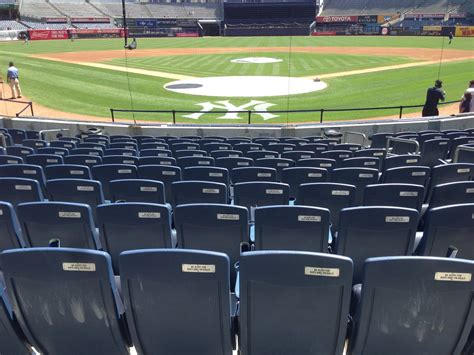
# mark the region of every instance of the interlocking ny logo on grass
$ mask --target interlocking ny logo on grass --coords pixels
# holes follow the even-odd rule
[[[223,101],[207,102],[195,104],[202,107],[201,111],[191,114],[183,116],[184,117],[197,120],[202,116],[206,114],[206,112],[210,112],[214,110],[219,111],[230,111],[224,115],[216,118],[219,119],[234,120],[241,119],[245,119],[248,110],[260,111],[253,113],[252,111],[252,116],[259,116],[265,121],[280,116],[267,112],[268,108],[275,105],[271,103],[260,101],[255,100],[251,100],[249,103],[238,106],[234,105],[228,99]],[[242,111],[242,113],[236,112],[231,111]],[[215,117],[215,114],[212,115]]]

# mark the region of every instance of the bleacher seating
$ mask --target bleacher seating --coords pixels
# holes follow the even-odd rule
[[[8,30],[18,30],[22,31],[23,30],[27,30],[27,27],[24,25],[16,21],[10,20],[1,20],[0,23],[0,29],[1,31]]]
[[[85,300],[93,300],[101,314],[131,332],[131,340],[123,333],[106,334],[99,351],[117,353],[133,345],[137,351],[156,353],[155,346],[170,353],[182,351],[199,354],[229,354],[239,328],[240,354],[257,353],[307,354],[307,346],[327,354],[345,346],[348,314],[352,317],[348,354],[416,354],[421,349],[408,328],[387,322],[388,332],[371,329],[370,324],[381,320],[367,310],[367,292],[385,281],[377,277],[377,268],[390,268],[379,274],[397,284],[394,290],[375,297],[387,297],[389,319],[405,312],[410,288],[423,293],[421,311],[409,319],[417,324],[434,324],[428,289],[435,294],[438,309],[445,303],[440,287],[452,295],[473,292],[474,238],[474,164],[456,163],[454,151],[470,139],[458,138],[472,131],[408,133],[420,143],[421,152],[397,155],[394,150],[336,142],[316,143],[318,137],[271,139],[172,137],[90,136],[84,139],[39,140],[32,131],[12,130],[7,155],[0,155],[0,284],[5,279],[4,301],[12,303],[13,311],[3,314],[0,303],[0,353],[5,333],[13,339],[9,344],[20,355],[30,342],[37,350],[52,353],[66,351],[61,331],[77,332],[68,342],[82,351],[76,337],[93,341],[98,335],[83,327],[81,315],[97,334],[105,331],[98,322],[88,320],[95,308],[89,303],[81,305],[83,313],[67,312],[61,316],[60,303],[70,308]],[[466,342],[474,311],[461,310],[462,299],[456,299],[451,312],[441,314],[453,327],[426,331],[421,341],[427,349],[437,344],[449,354],[458,354]],[[48,298],[55,291],[59,302],[50,314],[54,327],[42,315],[22,311],[25,304],[53,306]],[[150,307],[154,308],[125,319],[107,311],[123,298],[130,313]],[[221,308],[223,299],[230,314],[213,312],[220,319],[199,319],[214,309],[203,302],[212,298]],[[169,340],[179,336],[179,341],[168,342],[141,329],[145,326],[163,330]],[[461,278],[460,282],[432,283],[437,272],[440,278]],[[190,320],[207,327],[192,335]],[[415,279],[426,280],[427,289],[416,288]],[[30,275],[19,289],[12,286],[26,275]],[[430,146],[431,141],[447,143],[438,150]],[[108,155],[118,149],[133,155]],[[416,277],[409,272],[416,266],[420,269]],[[354,300],[348,309],[352,284]],[[35,286],[37,299],[28,293]],[[97,294],[97,281],[105,293]],[[386,309],[378,298],[377,309]],[[93,284],[92,263],[97,277]],[[228,152],[237,156],[219,157]],[[122,284],[121,297],[116,286]],[[151,296],[160,291],[162,297]],[[287,341],[289,333],[295,341]]]

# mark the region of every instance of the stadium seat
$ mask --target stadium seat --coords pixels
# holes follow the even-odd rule
[[[172,157],[168,157],[150,156],[140,156],[138,165],[159,165],[172,166],[176,166],[176,159]]]
[[[229,295],[229,259],[225,254],[192,250],[142,250],[125,252],[120,255],[121,277],[125,306],[131,316],[127,318],[132,339],[139,354],[152,354],[158,352],[165,354],[224,355],[232,355],[232,324],[230,311],[231,307]]]
[[[9,250],[0,254],[0,267],[4,271],[7,289],[11,300],[14,313],[29,342],[39,351],[44,354],[89,354],[93,355],[106,354],[129,354],[128,348],[123,331],[125,325],[122,318],[124,311],[113,278],[110,256],[103,252],[66,248],[35,248],[20,250]]]
[[[404,167],[392,168],[387,170],[383,172],[380,179],[380,183],[396,183],[421,185],[427,188],[429,182],[431,170],[429,167],[419,166],[412,166],[408,167]]]
[[[329,151],[322,152],[320,156],[322,158],[330,159],[334,159],[336,162],[336,168],[341,167],[342,161],[349,158],[353,158],[354,152],[349,150],[327,150]]]
[[[20,204],[17,208],[18,217],[26,246],[31,247],[46,247],[52,244],[58,244],[62,247],[69,247],[91,249],[100,249],[100,244],[95,233],[91,208],[85,204],[62,202],[32,202]]]
[[[41,148],[37,149],[37,154],[48,154],[61,156],[63,157],[69,155],[69,149],[65,148],[55,147],[44,147],[46,148]]]
[[[375,133],[370,137],[371,141],[370,149],[371,148],[386,148],[387,144],[387,139],[392,136],[393,136],[393,133],[387,133],[383,132],[385,133]]]
[[[288,168],[293,167],[295,163],[293,160],[284,158],[265,158],[263,159],[257,159],[254,164],[255,166],[262,167],[266,167],[275,169],[277,173],[277,181],[281,181],[281,178],[282,170]]]
[[[447,157],[450,140],[448,139],[433,139],[425,141],[421,150],[421,158],[420,165],[424,166],[428,166],[432,167],[441,163],[440,160],[444,159]]]
[[[172,194],[173,199],[170,204],[174,207],[182,204],[203,203],[218,203],[225,204],[229,203],[228,189],[226,185],[221,183],[202,181],[179,181],[171,184]]]
[[[172,157],[172,153],[171,150],[150,149],[149,149],[144,149],[140,151],[140,157]]]
[[[18,220],[14,209],[13,205],[7,202],[0,201],[0,251],[11,249],[20,248],[24,247],[24,243]],[[1,275],[0,278],[0,293],[2,288],[1,279]],[[1,344],[0,349],[1,351]],[[1,331],[0,334],[1,337]]]
[[[24,164],[24,159],[20,157],[11,155],[0,155],[0,165],[13,164]]]
[[[227,139],[227,141],[225,141],[233,146],[235,146],[236,144],[245,143],[250,143],[251,139],[247,137],[234,137]]]
[[[231,172],[233,168],[245,167],[249,167],[254,165],[254,163],[253,159],[249,158],[241,157],[223,157],[221,158],[216,158],[215,163],[216,166],[225,168],[230,172]],[[227,154],[230,151],[226,151]]]
[[[34,149],[29,147],[23,146],[7,146],[6,149],[7,154],[10,155],[20,157],[26,160],[27,156],[31,155],[35,153]]]
[[[358,284],[362,282],[362,277],[364,261],[368,258],[382,256],[393,256],[412,255],[415,245],[415,238],[418,224],[419,212],[413,209],[394,207],[379,207],[356,207],[343,209],[340,213],[339,227],[335,247],[336,254],[348,256],[354,261],[354,284]]]
[[[380,159],[375,157],[355,157],[351,158],[345,159],[341,162],[341,167],[344,168],[371,168],[375,169],[380,170]]]
[[[204,143],[205,140],[203,140],[199,142],[200,146],[200,148],[208,153],[208,156],[212,151],[227,150],[232,150],[232,146],[230,144],[221,142],[212,142]]]
[[[96,148],[75,148],[70,150],[70,156],[73,155],[85,155],[97,157],[102,157],[104,154],[103,150]]]
[[[96,207],[105,202],[101,184],[99,181],[67,178],[55,179],[47,181],[48,198],[50,201],[63,202],[80,203],[88,205],[91,209],[96,222]]]
[[[275,138],[264,137],[262,138],[254,138],[252,141],[255,143],[257,143],[263,146],[265,150],[269,150],[268,149],[269,144],[275,144],[280,142],[279,140]]]
[[[124,202],[126,203],[104,204],[97,207],[97,218],[101,244],[104,250],[111,254],[113,267],[115,274],[119,275],[119,266],[118,259],[121,252],[128,250],[160,248],[173,248],[176,244],[176,238],[172,236],[171,227],[171,211],[169,207],[165,205],[148,203]]]
[[[165,192],[164,185],[161,181],[138,179],[123,179],[119,180],[112,180],[109,185],[111,196],[113,202],[141,202],[161,204],[165,204]]]
[[[91,175],[89,167],[83,165],[62,164],[58,165],[53,165],[47,166],[44,170],[45,175],[47,180],[56,179],[63,179],[67,178],[74,179],[91,179]]]
[[[444,257],[449,256],[451,251],[455,251],[457,258],[474,260],[474,203],[461,204],[432,208],[427,211],[425,225],[423,235],[417,250],[417,255],[430,256],[437,256]]]
[[[192,167],[188,167],[183,170],[183,180],[207,181],[214,182],[222,183],[228,186],[229,184],[229,173],[226,168],[213,167],[215,166],[205,167],[196,166]]]
[[[298,147],[302,147],[303,145],[311,143],[309,140],[303,138],[291,137],[283,137],[285,138],[284,142],[290,144],[294,144]],[[286,139],[287,138],[289,139]]]
[[[347,184],[351,184],[355,186],[356,190],[354,200],[355,206],[363,204],[365,186],[377,183],[379,178],[378,170],[370,168],[340,168],[338,169],[334,169],[331,173],[331,181],[337,183]]]
[[[316,143],[309,143],[302,146],[301,149],[308,151],[311,151],[316,154],[315,155],[319,157],[321,153],[328,150],[329,149],[329,145],[328,144]]]
[[[98,151],[99,151],[103,153],[106,148],[105,144],[103,143],[98,143],[86,142],[85,142],[77,144],[77,149],[93,149],[93,151],[91,152]],[[95,155],[97,154],[93,154],[91,155]]]
[[[298,192],[299,185],[308,183],[327,182],[329,177],[328,171],[326,169],[309,167],[294,167],[290,168],[282,169],[282,182],[287,183],[290,187],[290,198],[296,199]]]
[[[57,138],[59,141],[72,142],[76,145],[80,143],[81,141],[81,139],[77,137],[70,137],[64,136],[60,136]]]
[[[420,166],[421,158],[421,156],[417,155],[412,155],[406,154],[404,155],[388,156],[385,160],[383,165],[383,169],[386,170],[394,168],[402,167],[415,166]]]
[[[328,209],[305,206],[267,206],[255,208],[255,235],[254,240],[255,246],[255,250],[290,250],[320,252],[324,253],[328,252],[328,247],[330,220],[330,213]]]
[[[32,148],[36,151],[36,150],[40,148],[44,148],[48,146],[48,144],[46,141],[38,139],[24,139],[21,144],[24,146]]]
[[[131,142],[127,142],[119,143],[115,142],[109,144],[108,149],[127,149],[131,150],[138,151],[138,147],[137,143]]]
[[[187,204],[177,206],[174,211],[174,219],[178,242],[178,247],[187,249],[208,250],[225,253],[229,256],[231,263],[230,276],[231,274],[231,288],[233,291],[236,277],[236,272],[233,265],[239,260],[241,243],[249,243],[248,212],[246,208],[222,204],[206,204]]]
[[[260,354],[296,354],[301,355],[324,354],[342,354],[344,346],[351,293],[352,261],[345,257],[316,253],[284,251],[257,251],[242,254],[240,264],[240,297],[239,318],[240,322],[239,347],[241,355]]]
[[[427,202],[429,202],[429,208],[432,208],[444,206],[459,204],[469,203],[474,201],[474,181],[462,181],[450,183],[441,184],[434,187],[432,192],[431,199]]]
[[[165,189],[165,195],[167,204],[173,202],[173,192],[171,188],[172,183],[177,181],[181,181],[182,174],[181,172],[181,168],[175,166],[153,165],[144,165],[138,167],[138,178],[140,179],[155,180],[163,182]]]
[[[333,170],[334,169],[336,165],[336,161],[334,159],[320,158],[313,158],[309,159],[304,159],[297,161],[295,166],[298,167],[310,167],[323,168],[329,171]]]
[[[138,166],[139,162],[139,158],[135,156],[114,155],[105,155],[102,159],[102,164],[119,164],[134,165]]]
[[[233,150],[241,151],[244,155],[245,157],[247,153],[251,151],[259,151],[264,149],[262,145],[257,143],[241,143],[233,145]]]
[[[459,146],[464,145],[474,144],[474,137],[470,136],[471,137],[461,137],[451,140],[449,149],[450,151],[448,159],[454,159],[456,151],[456,150]]]
[[[302,159],[308,159],[315,158],[316,154],[312,151],[296,150],[292,151],[284,152],[281,154],[281,158],[290,159],[294,161],[295,162]]]
[[[363,206],[388,206],[410,208],[414,209],[421,213],[421,211],[424,199],[424,187],[420,185],[406,184],[376,184],[372,185],[367,185],[365,189]]]
[[[254,208],[261,206],[278,205],[289,205],[289,186],[288,184],[273,182],[246,182],[244,183],[238,183],[234,185],[234,204],[248,208],[250,220],[254,221],[253,212]]]
[[[264,150],[256,150],[254,151],[250,151],[245,154],[245,156],[254,160],[266,158],[277,158],[279,157],[279,153],[274,151]]]
[[[333,150],[348,150],[354,152],[362,149],[362,147],[360,144],[348,143],[340,143],[333,146]]]
[[[362,149],[354,152],[354,157],[373,157],[378,158],[382,161],[386,158],[387,152],[385,148],[368,148],[366,149]]]
[[[231,174],[231,179],[233,184],[245,182],[262,181],[277,182],[276,178],[277,174],[276,169],[272,168],[263,167],[259,167],[253,166],[255,167],[250,167],[236,168],[232,169]]]
[[[271,151],[275,151],[279,153],[280,155],[285,152],[293,151],[297,149],[297,147],[295,144],[283,143],[276,143],[274,144],[269,144],[267,148]]]
[[[169,145],[165,143],[155,142],[147,142],[139,145],[140,155],[143,150],[169,150]]]
[[[219,158],[234,158],[243,157],[243,153],[241,151],[231,150],[218,150],[216,151],[212,151],[208,154],[212,157],[217,160]],[[258,152],[260,151],[255,151]]]
[[[193,158],[202,157],[207,157],[207,152],[203,150],[194,150],[189,149],[185,150],[179,150],[174,152],[173,157],[177,158],[176,159],[188,157],[195,157]]]
[[[136,157],[138,156],[138,152],[137,151],[132,149],[116,148],[108,148],[110,149],[105,149],[104,153],[104,157],[107,156],[113,156],[120,155],[130,157]]]
[[[189,156],[185,157],[181,157],[177,158],[177,164],[181,169],[198,166],[203,166],[207,167],[214,166],[215,162],[214,158],[205,156]]]
[[[342,209],[345,208],[354,206],[356,187],[353,185],[333,183],[312,183],[310,184],[303,184],[299,186],[298,193],[295,204],[300,205],[319,207],[328,209],[330,212],[332,231],[336,233],[339,222],[339,214]]]
[[[10,129],[12,128],[8,129],[8,134],[10,134],[13,140],[13,143],[17,145],[18,145],[22,144],[23,140],[27,139],[26,131],[22,129]]]
[[[439,165],[432,168],[431,173],[431,177],[428,189],[426,196],[426,201],[430,201],[432,192],[435,186],[441,184],[459,181],[469,181],[474,179],[474,164],[462,163],[457,163],[455,164]]]
[[[43,193],[40,185],[37,181],[32,179],[18,178],[7,178],[0,178],[0,191],[1,201],[7,202],[11,204],[16,208],[20,204],[26,202],[43,201]]]
[[[96,165],[102,165],[102,159],[100,156],[82,155],[69,155],[64,158],[64,163],[67,164],[80,165],[84,165],[90,168],[91,168]]]
[[[183,142],[185,143],[170,143],[170,149],[173,153],[173,154],[180,150],[199,150],[200,148],[199,144],[195,143],[187,142]]]
[[[44,169],[46,166],[62,164],[64,163],[63,159],[61,156],[49,154],[35,154],[27,156],[26,161],[27,164],[36,165],[40,166]]]
[[[106,200],[111,200],[112,197],[110,193],[109,185],[110,181],[114,180],[129,179],[137,179],[137,169],[135,165],[117,164],[109,164],[107,165],[103,165],[93,166],[91,170],[93,178],[101,182],[102,184],[102,189]]]
[[[123,140],[132,140],[132,137],[129,135],[117,134],[115,135],[110,135],[109,137],[109,141],[112,143]]]
[[[398,257],[370,258],[365,264],[362,291],[355,318],[355,324],[348,350],[348,355],[370,355],[433,354],[460,355],[471,330],[474,318],[474,311],[472,307],[472,296],[474,289],[474,280],[470,278],[474,272],[474,262],[470,261],[442,258]]]
[[[31,355],[32,353],[30,346],[26,342],[22,333],[16,323],[11,307],[10,302],[8,302],[5,290],[3,289],[3,285],[0,284],[0,353],[3,355]]]

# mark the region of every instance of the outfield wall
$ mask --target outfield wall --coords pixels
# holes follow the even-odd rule
[[[430,129],[435,130],[474,128],[474,113],[458,115],[454,117],[443,117],[428,119],[424,118],[383,120],[370,120],[354,122],[337,122],[322,124],[278,125],[183,125],[147,124],[135,125],[115,123],[98,123],[67,120],[57,120],[37,118],[10,118],[0,117],[0,127],[33,130],[70,129],[71,135],[76,135],[93,127],[101,128],[106,134],[153,135],[193,135],[206,136],[210,135],[264,137],[282,137],[289,136],[302,137],[312,135],[320,135],[326,128],[338,128],[342,132],[359,132],[368,136],[375,133],[386,132],[418,131]]]

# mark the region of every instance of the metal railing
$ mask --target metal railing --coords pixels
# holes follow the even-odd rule
[[[29,101],[20,101],[12,99],[5,99],[1,98],[0,101],[4,101],[11,102],[19,104],[25,104],[26,106],[14,115],[17,117],[18,117],[24,112],[29,109],[30,109],[31,116],[34,116],[33,102]]]
[[[395,154],[402,154],[413,153],[418,154],[420,150],[420,146],[419,142],[413,139],[399,138],[393,137],[389,137],[388,139],[387,137],[387,142],[386,147],[387,151],[390,151]],[[412,151],[408,151],[398,152],[396,149],[397,147],[392,147],[392,142],[397,143],[401,143],[402,147],[405,146],[413,146],[414,150]],[[391,147],[394,149],[392,150],[390,149]]]
[[[224,111],[224,110],[207,111],[185,110],[147,110],[125,109],[120,109],[110,108],[112,122],[115,122],[117,117],[116,113],[129,113],[133,114],[138,113],[167,114],[171,115],[172,124],[177,124],[177,115],[198,113],[203,115],[210,114],[246,114],[247,118],[247,124],[252,124],[252,115],[265,114],[279,114],[302,113],[319,113],[319,123],[323,123],[325,113],[344,112],[376,111],[389,110],[396,110],[398,114],[399,119],[403,118],[403,113],[405,109],[421,108],[425,105],[421,104],[419,105],[408,105],[392,106],[374,107],[354,108],[314,109],[290,110],[275,110],[269,111],[247,110]],[[443,102],[438,105],[445,105],[459,103],[459,100],[453,101]]]

